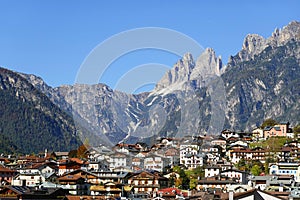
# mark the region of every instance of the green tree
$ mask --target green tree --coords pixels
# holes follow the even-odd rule
[[[293,132],[295,136],[295,138],[299,138],[298,137],[300,134],[300,124],[296,125],[293,129]]]
[[[236,168],[242,171],[246,171],[249,170],[248,164],[246,163],[245,159],[241,158],[243,159],[240,159],[238,163],[236,164]]]
[[[264,170],[265,174],[269,174],[269,164],[275,162],[274,158],[270,157],[267,157],[265,162],[264,165]]]
[[[252,175],[257,176],[261,174],[262,170],[262,169],[259,165],[255,165],[251,168],[250,172],[251,170],[251,174],[254,174]]]
[[[198,166],[197,168],[190,170],[186,170],[185,173],[189,179],[190,180],[189,185],[190,189],[195,189],[197,185],[198,179],[204,177],[204,171],[203,167]]]
[[[278,122],[271,118],[270,118],[268,119],[267,119],[262,123],[261,128],[263,129],[268,126],[273,126],[277,124],[278,124]]]
[[[183,169],[178,166],[174,166],[173,169],[173,171],[179,174],[180,178],[175,180],[175,186],[181,189],[189,189],[190,180],[186,173]]]

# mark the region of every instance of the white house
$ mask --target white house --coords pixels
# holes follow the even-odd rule
[[[144,158],[144,168],[149,170],[153,170],[157,171],[162,172],[165,165],[163,157],[157,155],[151,154],[153,155],[149,155]]]
[[[97,161],[90,161],[87,165],[87,170],[92,171],[109,171],[109,163],[104,159],[105,160]]]
[[[180,164],[182,164],[191,169],[195,168],[199,166],[203,166],[204,162],[206,162],[206,156],[205,154],[200,152],[200,146],[201,145],[192,143],[190,144],[184,144],[180,145]]]
[[[29,173],[29,172],[27,173],[21,173],[13,177],[12,182],[11,184],[15,186],[35,186],[40,184],[44,182],[45,182],[45,177],[39,172]]]
[[[294,180],[297,182],[300,182],[300,164],[298,163],[283,163],[279,162],[281,163],[277,163],[271,164],[269,166],[269,171],[271,175],[290,175],[294,176]]]
[[[123,167],[128,166],[126,167],[131,167],[131,158],[127,155],[123,153],[117,152],[115,153],[113,153],[109,155],[109,164],[110,162],[109,166],[112,171],[117,168],[119,167]]]
[[[252,133],[253,137],[257,139],[264,138],[264,133],[263,129],[259,128],[255,128],[257,129],[252,130]]]
[[[221,167],[217,166],[207,166],[205,169],[205,177],[212,177],[220,174],[221,170]]]
[[[236,180],[238,180],[236,181],[243,184],[247,184],[247,177],[249,174],[244,171],[242,171],[235,169],[226,169],[228,170],[221,171],[220,174]]]
[[[225,129],[227,130],[223,130],[221,133],[221,136],[226,139],[231,138],[229,137],[234,137],[239,138],[239,136],[236,132],[232,131]]]

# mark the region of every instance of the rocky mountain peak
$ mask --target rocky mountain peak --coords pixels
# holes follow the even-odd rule
[[[275,41],[278,47],[279,46],[286,44],[288,41],[292,40],[299,41],[300,39],[300,22],[295,21],[291,21],[287,26],[283,27],[283,29],[282,30],[276,29],[275,30],[270,38],[269,37],[270,42]]]
[[[155,90],[159,90],[167,87],[168,86],[172,85],[172,84],[186,81],[190,75],[192,71],[195,66],[195,63],[193,57],[191,53],[186,53],[173,67],[173,68],[166,72],[166,73],[163,77],[157,84]]]
[[[177,85],[176,89],[179,89],[178,86],[186,87],[183,84],[189,81],[194,80],[198,81],[199,83],[206,77],[212,75],[221,75],[223,66],[221,57],[217,57],[215,52],[212,48],[208,48],[197,58],[196,62],[193,58],[192,54],[188,53],[185,54],[182,59],[177,62],[172,69],[170,69],[158,83],[156,86],[155,91],[158,91],[164,88],[166,88],[172,85]]]
[[[193,58],[192,54],[188,52],[189,53],[184,54],[183,58],[181,59],[184,61],[189,62],[193,62],[194,59]]]
[[[286,26],[281,29],[276,28],[270,37],[268,38],[267,39],[257,34],[248,34],[245,38],[242,46],[242,50],[238,53],[234,60],[232,56],[229,60],[229,64],[230,63],[234,65],[238,62],[248,61],[249,60],[254,58],[254,56],[260,54],[265,48],[269,46],[273,48],[284,45],[290,41],[292,40],[296,41],[300,41],[300,22],[294,21],[292,21]]]
[[[196,66],[191,76],[191,80],[196,79],[200,76],[204,77],[208,75],[220,75],[223,66],[221,56],[217,57],[215,51],[211,48],[207,48],[198,58],[196,64]]]
[[[249,54],[256,54],[256,53],[261,51],[261,49],[265,47],[266,43],[266,39],[263,37],[257,34],[248,34],[244,40],[242,48],[242,50],[246,51]]]

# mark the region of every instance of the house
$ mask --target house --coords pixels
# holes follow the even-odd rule
[[[47,180],[48,181],[56,181],[58,168],[57,169],[56,163],[48,162],[44,162],[46,163],[28,163],[25,167],[18,170],[20,174],[19,175],[19,176],[14,179],[14,185],[20,185],[18,186],[25,185],[36,185]]]
[[[109,154],[110,152],[111,154],[111,149],[106,148],[108,147],[102,146],[98,146],[100,147],[92,147],[87,151],[88,153],[88,160],[93,161],[100,161],[105,159],[105,156]]]
[[[46,179],[45,178],[40,172],[23,172],[21,173],[16,175],[12,180],[11,185],[16,186],[36,186],[41,184],[41,183],[45,182]]]
[[[45,158],[41,158],[37,156],[31,155],[28,155],[24,156],[19,156],[16,160],[17,163],[19,164],[34,163],[44,162],[45,160]]]
[[[133,166],[131,165],[129,166],[120,166],[113,169],[114,172],[118,172],[122,173],[125,172],[126,173],[133,172]]]
[[[119,152],[123,153],[128,154],[130,153],[134,155],[140,152],[143,147],[141,146],[143,145],[131,144],[119,143],[114,146],[112,150],[115,152]]]
[[[135,157],[133,158],[132,159],[132,166],[136,168],[143,168],[144,166],[144,158]]]
[[[69,176],[77,177],[81,177],[84,178],[85,182],[92,184],[96,184],[96,185],[105,183],[110,182],[119,182],[120,180],[120,178],[117,173],[107,172],[99,172],[101,173],[105,173],[108,177],[110,176],[112,177],[108,179],[110,180],[105,181],[104,182],[103,177],[99,176],[99,173],[92,173],[92,172],[80,169],[73,171],[63,175],[59,178]]]
[[[183,198],[188,196],[187,192],[185,192],[177,188],[163,188],[165,189],[160,189],[157,193],[157,198],[155,199],[178,199]],[[160,197],[162,198],[159,198]]]
[[[165,159],[163,157],[153,154],[148,154],[144,159],[144,169],[158,171],[158,172],[162,172],[164,168],[166,165]]]
[[[101,171],[110,171],[109,166],[109,162],[108,162],[105,160],[98,160],[96,161],[91,161],[87,163],[87,170],[92,172]]]
[[[222,198],[225,200],[283,200],[283,198],[275,196],[275,195],[268,193],[270,192],[262,191],[257,189],[253,189],[245,192],[237,193],[233,193],[233,191],[230,191],[228,197],[226,198]]]
[[[13,178],[17,173],[17,171],[9,169],[10,168],[4,167],[1,163],[0,165],[0,186],[2,185],[6,185],[11,184]]]
[[[191,143],[189,144],[184,144],[180,145],[180,164],[182,164],[186,166],[187,168],[191,169],[196,168],[203,165],[206,161],[207,158],[204,153],[201,153],[200,149],[200,145],[197,143]]]
[[[152,173],[145,171],[143,171],[139,173],[133,175],[128,178],[128,185],[132,187],[133,187],[134,194],[135,193],[147,193],[153,195],[153,193],[158,191],[159,189],[166,188],[168,185],[168,179],[159,175],[158,173]]]
[[[211,189],[218,189],[224,191],[226,191],[228,187],[234,184],[236,184],[238,183],[234,180],[230,178],[225,176],[217,175],[218,176],[208,177],[203,178],[205,179],[199,180],[198,180],[196,188],[197,190],[206,191],[210,190]]]
[[[167,148],[164,152],[164,157],[168,158],[169,160],[169,165],[174,166],[172,165],[176,165],[180,163],[180,150],[178,148],[172,147],[171,148]],[[174,141],[173,139],[172,141]]]
[[[110,182],[119,182],[117,183],[123,182],[125,181],[125,177],[129,174],[128,173],[123,171],[124,172],[107,171],[96,171],[98,172],[93,172],[92,174],[97,176],[98,183],[96,184],[104,184]]]
[[[46,162],[48,163],[31,163],[31,164],[26,166],[26,168],[23,168],[18,171],[21,173],[40,173],[44,175],[55,173],[56,173],[58,168],[57,169],[56,163]]]
[[[226,129],[221,132],[221,137],[222,137],[227,140],[228,139],[232,137],[237,138],[239,138],[239,136],[236,132]]]
[[[231,143],[230,142],[230,147],[237,146],[243,147],[247,148],[248,147],[248,143],[244,141],[239,140]]]
[[[249,183],[247,184],[257,189],[262,190],[269,192],[273,194],[284,192],[287,192],[291,190],[291,188],[295,188],[295,181],[293,180],[293,176],[281,175],[280,176],[276,175],[269,175],[265,176],[253,176],[249,178]]]
[[[230,178],[234,179],[239,183],[243,184],[247,184],[248,180],[247,178],[249,175],[247,172],[235,169],[230,168],[232,169],[227,169],[220,172],[220,173],[222,176],[226,176]]]
[[[222,148],[219,146],[218,145],[212,146],[207,143],[201,146],[201,151],[204,152],[207,157],[207,164],[213,165],[218,162],[221,158]]]
[[[53,152],[51,155],[51,157],[53,157],[57,160],[64,160],[69,158],[69,152]]]
[[[273,177],[269,175],[265,176],[251,176],[249,179],[248,185],[250,185],[250,186],[260,190],[265,190],[267,186],[267,181],[271,179]]]
[[[0,191],[0,199],[61,199],[61,197],[63,197],[68,194],[68,191],[61,188],[36,188],[38,187],[31,188],[24,186],[6,186],[1,190]]]
[[[266,150],[265,150],[261,148],[256,148],[252,149],[246,148],[239,148],[235,149],[233,148],[228,150],[227,154],[232,163],[238,163],[241,159],[248,160],[258,160],[262,162],[263,163],[265,162],[265,158]]]
[[[257,129],[252,130],[252,135],[254,139],[258,140],[262,138],[264,138],[264,130],[260,128],[255,128]]]
[[[238,185],[233,185],[229,186],[227,192],[232,191],[235,193],[239,193],[249,191],[253,189],[253,187],[252,187],[247,184],[246,185],[240,184],[236,184]]]
[[[58,165],[59,165],[58,168],[58,175],[60,176],[67,173],[74,171],[81,168],[81,167],[83,163],[82,161],[75,159],[71,160],[73,159],[69,159],[65,160],[61,160]]]
[[[103,196],[105,198],[120,198],[122,194],[122,188],[117,187],[117,184],[116,184],[112,182],[108,182],[103,185],[92,185],[90,188],[91,195],[99,196]]]
[[[289,127],[289,122],[282,122],[273,126],[269,126],[265,127],[263,131],[264,136],[265,140],[266,138],[279,136],[280,137],[287,137],[288,135],[290,136],[293,134],[289,134],[287,133],[292,133],[292,131]]]
[[[298,148],[297,147],[289,146],[283,146],[279,152],[277,152],[277,155],[280,162],[287,162],[291,163],[294,162],[294,161],[297,157],[298,152]]]
[[[284,163],[280,162],[278,163],[273,163],[269,165],[269,171],[271,175],[289,175],[293,176],[295,181],[298,182],[300,182],[300,164],[298,163]]]
[[[69,193],[75,195],[89,195],[90,193],[89,189],[90,187],[90,183],[88,183],[86,179],[81,173],[81,171],[79,171],[76,173],[72,172],[65,174],[62,176],[58,178],[58,182],[63,186],[68,189]],[[88,176],[87,174],[86,177]]]
[[[177,147],[180,143],[181,139],[179,138],[161,138],[159,142],[159,144],[161,144],[165,146],[172,147]]]
[[[220,174],[221,170],[221,167],[219,166],[206,166],[205,169],[205,177],[212,177]]]
[[[295,184],[294,177],[291,175],[282,175],[280,176],[274,176],[270,179],[267,182],[267,186],[265,190],[265,191],[272,192],[288,192],[292,189],[290,188],[295,188]]]
[[[226,145],[227,143],[225,138],[221,137],[220,137],[216,139],[213,139],[211,142],[212,147],[213,146],[220,146],[222,150],[222,152],[226,152]]]
[[[0,157],[0,165],[4,165],[10,163],[9,159],[4,157]]]
[[[126,166],[130,168],[132,164],[131,159],[132,158],[128,155],[123,153],[117,152],[110,154],[109,157],[109,166],[112,171],[116,168],[124,166],[122,167],[125,167]]]

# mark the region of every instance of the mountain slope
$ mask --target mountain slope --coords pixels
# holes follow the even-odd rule
[[[227,116],[227,124],[229,127],[237,130],[253,128],[260,125],[265,118],[272,118],[281,121],[289,121],[294,125],[300,122],[299,113],[300,115],[300,81],[298,77],[300,76],[300,62],[299,58],[300,52],[300,42],[291,41],[284,45],[277,47],[268,47],[265,49],[253,59],[246,61],[242,61],[233,65],[230,62],[228,66],[228,71],[221,76],[226,83],[227,99],[228,103]]]
[[[77,135],[78,134],[74,125],[73,119],[49,100],[49,98],[38,90],[24,78],[18,74],[6,69],[0,68],[0,136],[1,152],[14,153],[29,153],[43,151],[45,149],[59,151],[64,151],[79,147],[80,141]]]

